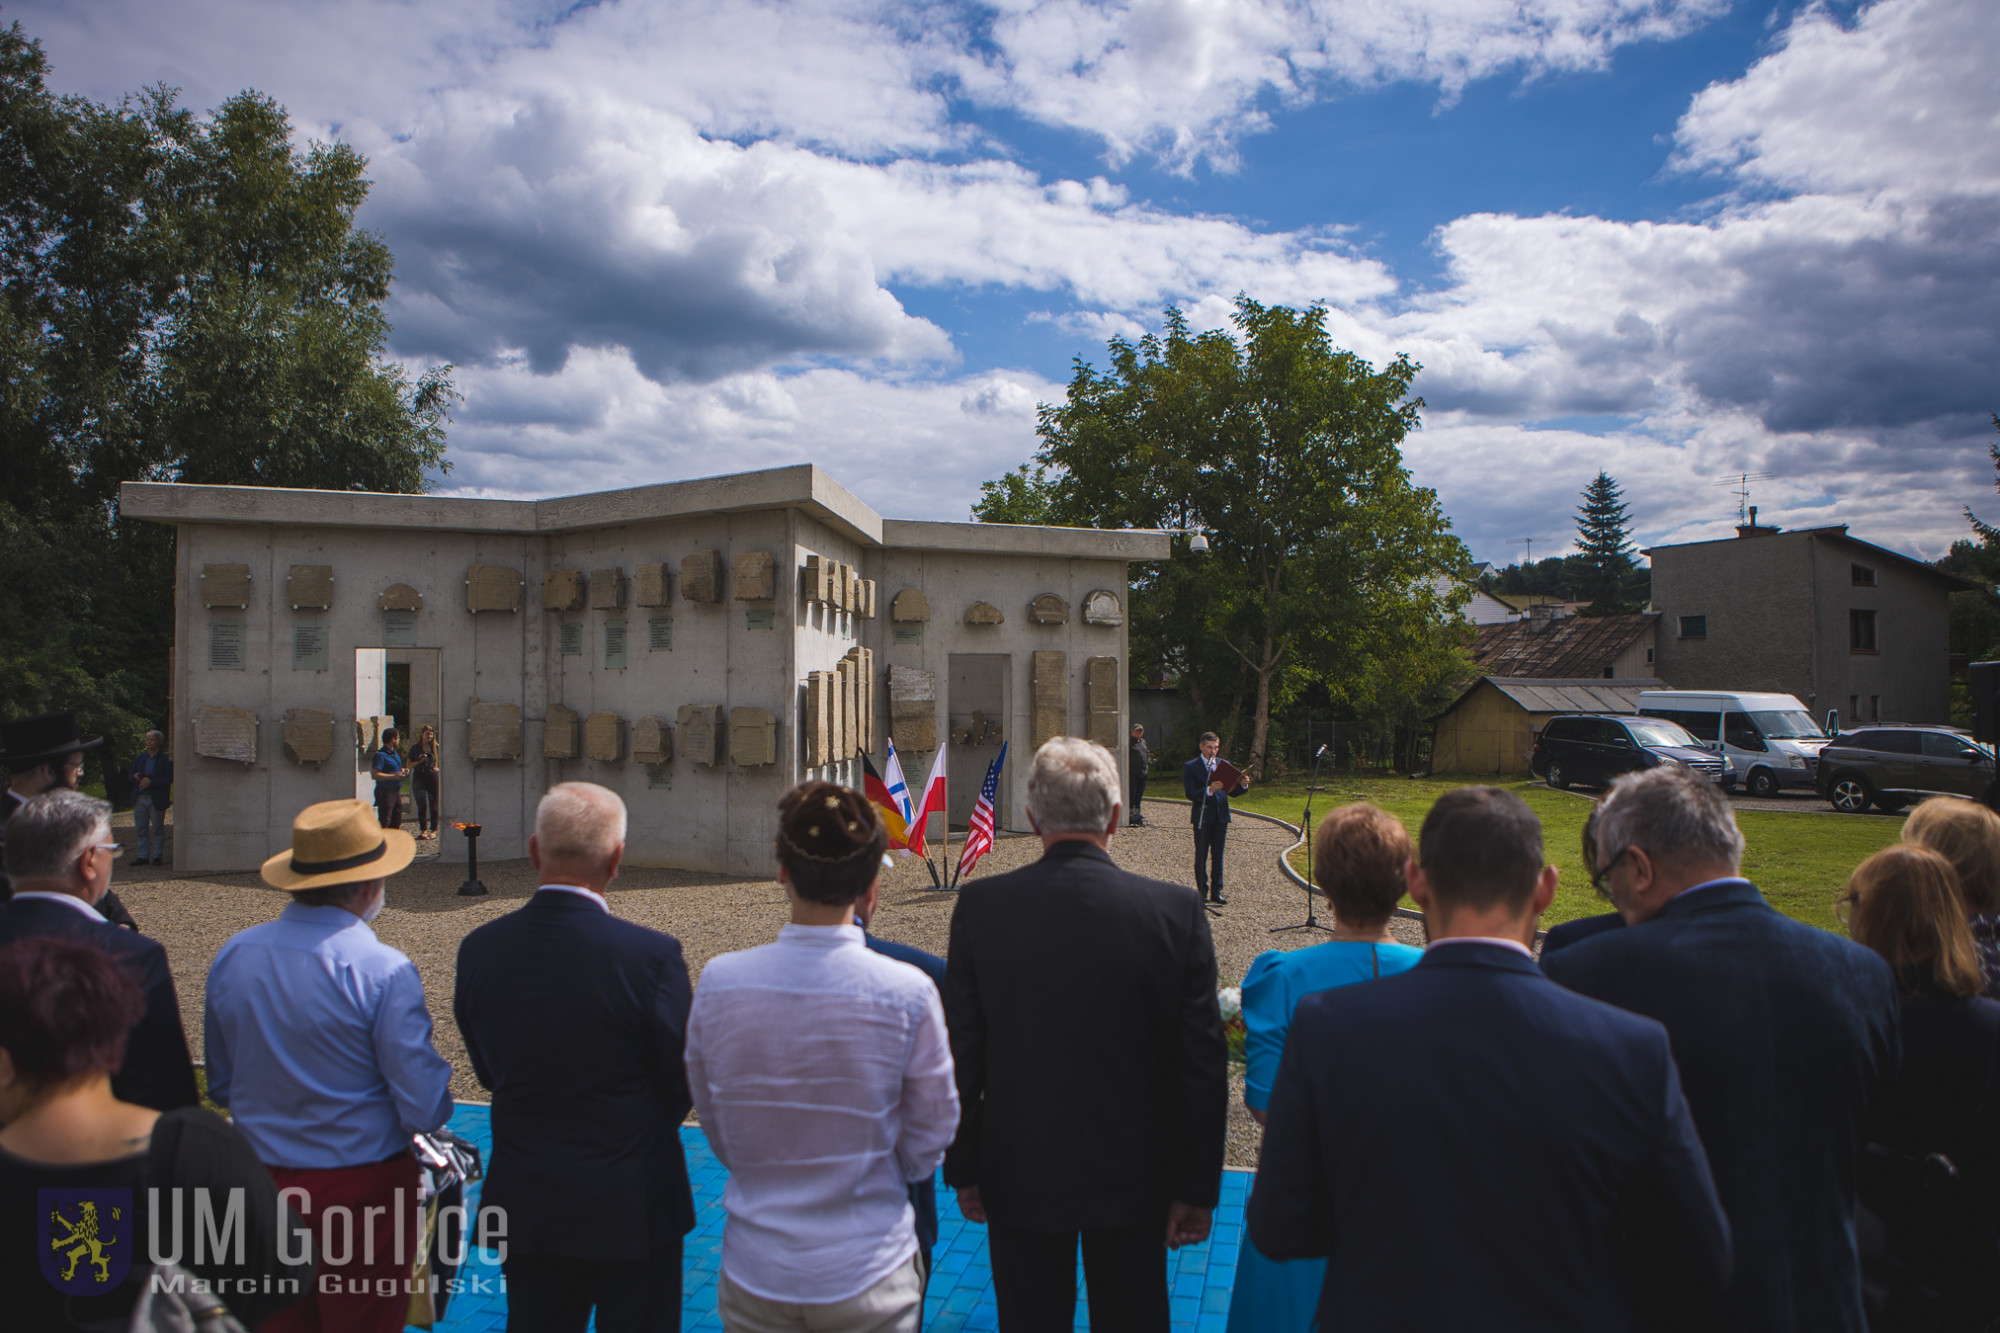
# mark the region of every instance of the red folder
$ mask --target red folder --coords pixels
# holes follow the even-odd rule
[[[1221,781],[1222,791],[1226,794],[1234,791],[1245,780],[1242,772],[1226,760],[1218,759],[1216,766],[1211,775],[1211,781]]]

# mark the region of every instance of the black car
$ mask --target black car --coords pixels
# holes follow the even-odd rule
[[[1892,814],[1913,801],[1932,795],[1952,795],[1995,803],[1995,753],[1958,730],[1946,726],[1886,725],[1861,728],[1835,737],[1821,751],[1817,773],[1817,791],[1839,811],[1860,814],[1872,807]]]
[[[1531,770],[1554,788],[1566,789],[1573,784],[1603,786],[1625,773],[1677,762],[1720,782],[1724,761],[1678,724],[1649,716],[1564,715],[1552,718],[1537,736],[1530,758]]]

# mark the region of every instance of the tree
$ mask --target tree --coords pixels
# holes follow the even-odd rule
[[[1409,394],[1418,366],[1401,355],[1380,370],[1330,342],[1323,308],[1268,307],[1239,296],[1230,329],[1194,335],[1177,309],[1166,311],[1164,336],[1110,342],[1107,373],[1078,360],[1065,401],[1039,409],[1037,474],[990,485],[975,515],[989,521],[1031,511],[1057,523],[1197,529],[1209,537],[1212,553],[1197,557],[1185,551],[1141,570],[1134,587],[1131,635],[1135,672],[1148,664],[1180,678],[1204,713],[1229,696],[1231,715],[1250,712],[1249,772],[1263,775],[1273,711],[1314,680],[1345,698],[1399,653],[1427,653],[1450,613],[1449,575],[1470,563],[1430,491],[1413,485],[1401,461],[1400,442],[1418,423],[1422,401]]]
[[[72,709],[126,751],[148,723],[164,724],[174,601],[171,530],[119,519],[118,484],[129,479],[415,491],[446,466],[444,430],[455,395],[447,366],[413,379],[381,358],[389,329],[381,311],[393,265],[380,239],[354,228],[354,214],[366,193],[365,162],[349,148],[315,145],[297,154],[283,108],[251,92],[232,98],[206,120],[179,107],[171,90],[155,89],[111,107],[48,92],[44,52],[16,24],[0,33],[0,471],[0,714]]]
[[[1621,489],[1612,477],[1601,470],[1583,492],[1583,502],[1577,512],[1579,571],[1582,576],[1579,600],[1590,600],[1589,615],[1615,614],[1633,609],[1625,597],[1625,586],[1634,570],[1633,548],[1629,538],[1629,506],[1623,502]]]

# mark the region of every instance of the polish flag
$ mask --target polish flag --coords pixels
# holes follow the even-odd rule
[[[946,785],[947,749],[941,745],[937,750],[933,765],[910,825],[910,850],[918,856],[926,855],[925,840],[929,815],[933,813],[943,815],[946,810]]]

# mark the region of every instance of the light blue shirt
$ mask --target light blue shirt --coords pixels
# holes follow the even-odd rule
[[[380,1161],[410,1147],[410,1135],[440,1128],[451,1114],[450,1067],[432,1044],[432,1026],[417,969],[403,953],[378,941],[369,926],[344,908],[293,903],[276,920],[240,932],[225,944],[213,963],[206,988],[206,1069],[211,1100],[230,1109],[236,1126],[266,1165],[314,1169],[352,1167]]]

